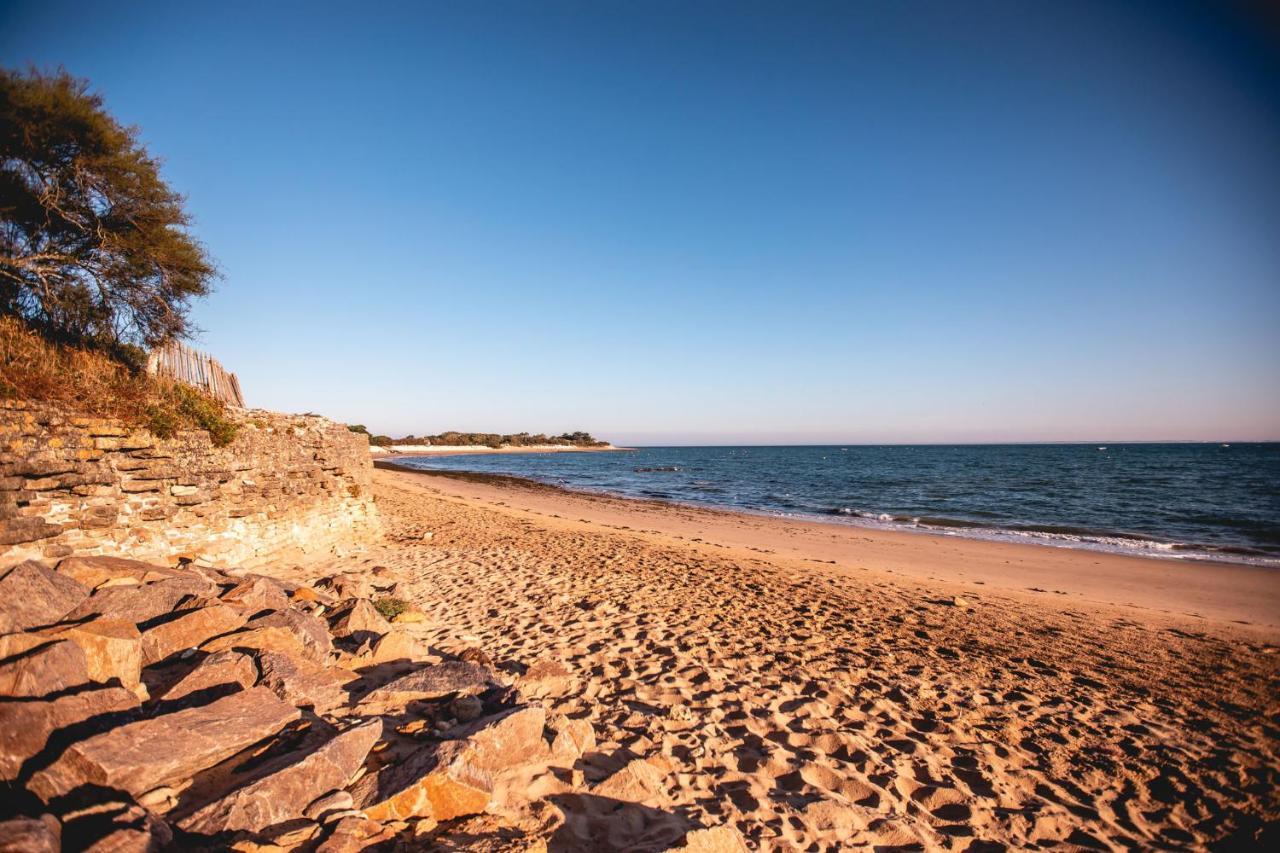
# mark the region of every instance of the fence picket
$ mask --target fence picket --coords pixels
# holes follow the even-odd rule
[[[166,376],[196,387],[230,405],[241,407],[245,406],[243,395],[236,375],[225,370],[221,364],[210,355],[193,349],[179,342],[171,342],[155,350],[148,362],[149,371],[158,375]]]

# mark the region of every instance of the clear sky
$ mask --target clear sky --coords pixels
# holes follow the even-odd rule
[[[1280,438],[1280,40],[1275,22],[1227,3],[758,3],[19,3],[0,1],[0,63],[58,66],[91,80],[118,118],[139,126],[224,274],[216,294],[196,308],[200,344],[238,373],[252,406],[321,413],[382,432],[587,430],[621,443],[826,442]]]

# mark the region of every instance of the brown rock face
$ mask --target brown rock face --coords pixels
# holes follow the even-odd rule
[[[490,670],[478,665],[459,661],[452,661],[425,667],[395,680],[369,693],[361,703],[373,706],[395,707],[417,700],[442,698],[454,694],[477,694],[495,685]]]
[[[220,604],[212,605],[182,612],[169,619],[147,628],[142,635],[143,664],[148,666],[161,661],[178,652],[198,647],[209,639],[235,630],[244,624],[247,618],[242,610]]]
[[[233,685],[241,689],[247,689],[257,683],[258,671],[251,656],[235,651],[228,650],[210,654],[203,659],[188,673],[164,693],[163,698],[167,701],[176,700],[200,691],[212,688]]]
[[[89,589],[71,577],[60,574],[38,562],[30,560],[0,571],[0,634],[20,631],[56,622],[83,602],[88,597]]]
[[[69,621],[99,616],[131,622],[135,624],[146,622],[174,611],[181,602],[192,595],[190,587],[176,578],[142,585],[105,587],[97,590],[66,617]]]
[[[92,681],[107,682],[115,678],[119,679],[122,685],[145,698],[145,690],[141,688],[142,648],[141,634],[133,623],[121,620],[97,619],[86,623],[54,630],[51,637],[68,640],[79,646],[85,655],[88,675]]]
[[[44,696],[88,683],[90,679],[85,654],[78,645],[68,640],[54,640],[31,648],[29,644],[25,644],[29,649],[13,657],[7,657],[0,665],[0,696],[19,697],[33,697]]]
[[[390,766],[361,780],[351,790],[356,805],[372,820],[406,819],[412,817],[432,817],[443,820],[484,811],[492,793],[494,776],[501,771],[538,759],[545,753],[542,732],[546,712],[537,706],[520,708],[481,722],[463,739],[444,742],[416,753],[402,764]]]
[[[172,574],[170,569],[135,560],[105,556],[72,556],[61,560],[57,565],[56,572],[71,577],[92,590],[108,582],[126,580],[140,584]]]
[[[188,831],[210,834],[227,830],[258,830],[301,816],[306,806],[327,792],[344,787],[362,765],[369,751],[382,734],[381,720],[370,720],[340,733],[316,749],[288,754],[251,771],[250,778],[231,791],[179,820],[179,825]]]
[[[221,599],[229,605],[239,607],[251,615],[267,610],[283,610],[289,608],[289,598],[279,583],[261,576],[252,576],[241,581],[222,595]]]
[[[286,654],[264,650],[259,652],[256,657],[261,676],[259,683],[270,689],[281,699],[299,707],[310,707],[317,713],[324,713],[346,704],[348,698],[341,679],[331,672],[304,659],[296,659]]]
[[[635,759],[594,787],[591,792],[597,796],[629,802],[642,802],[654,799],[663,792],[663,776],[654,766],[641,759]]]
[[[293,634],[304,656],[318,664],[324,664],[333,650],[332,642],[327,625],[322,618],[292,609],[277,611],[256,618],[249,622],[247,627],[251,629],[262,628],[281,628]]]
[[[298,709],[286,704],[265,688],[253,688],[203,706],[125,725],[70,746],[54,764],[32,776],[28,789],[46,801],[88,783],[125,790],[136,796],[160,786],[184,780],[272,734],[300,716]]]
[[[32,818],[20,817],[0,822],[0,852],[5,853],[60,853],[62,848],[60,826],[57,820],[50,815],[43,818]]]
[[[60,729],[81,724],[94,718],[127,710],[138,705],[138,699],[132,692],[120,687],[107,687],[102,689],[83,691],[43,701],[0,702],[0,780],[10,781],[18,777],[25,762],[45,749],[51,735]]]
[[[374,641],[391,631],[391,626],[367,599],[357,599],[331,620],[330,624],[334,635],[341,637],[350,637],[360,643]]]

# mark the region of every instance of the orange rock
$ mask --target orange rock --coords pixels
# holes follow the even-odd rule
[[[209,639],[235,630],[245,623],[247,616],[244,611],[221,604],[212,605],[180,612],[170,619],[148,628],[142,635],[142,650],[144,667],[159,662],[178,652],[199,647]]]
[[[121,620],[107,619],[96,619],[89,622],[65,628],[54,629],[53,637],[69,640],[79,646],[85,655],[88,675],[92,681],[106,682],[118,677],[121,684],[143,699],[147,699],[146,688],[141,685],[140,674],[143,663],[141,634],[133,623]]]

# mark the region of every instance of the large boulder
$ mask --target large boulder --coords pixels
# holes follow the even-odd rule
[[[109,720],[116,714],[137,707],[139,703],[138,697],[132,692],[121,687],[112,686],[73,693],[42,701],[0,702],[0,780],[10,781],[18,777],[26,761],[44,751],[53,733],[72,727],[79,729],[97,718]]]
[[[252,615],[257,615],[263,611],[284,610],[290,606],[289,597],[279,582],[261,575],[252,575],[241,580],[219,597],[226,603],[240,608]]]
[[[323,794],[346,786],[382,733],[382,721],[376,719],[361,723],[327,740],[317,748],[298,750],[254,766],[243,774],[231,774],[230,782],[234,787],[189,813],[178,815],[177,824],[187,831],[210,834],[231,830],[259,831],[276,824],[302,816],[304,809]]]
[[[56,622],[80,605],[89,595],[89,588],[70,577],[60,574],[38,562],[30,560],[0,571],[0,634],[21,631]]]
[[[84,653],[89,677],[95,682],[106,682],[116,679],[124,686],[146,699],[146,691],[139,680],[143,664],[142,651],[142,635],[134,624],[127,621],[103,618],[64,627],[55,627],[47,632],[52,638],[69,640],[79,646]]]
[[[53,764],[33,776],[27,787],[46,802],[86,784],[125,790],[134,796],[188,778],[273,734],[300,716],[300,712],[265,688],[253,688],[218,700],[207,705],[121,726],[70,746]]]
[[[175,653],[198,647],[210,639],[236,630],[248,620],[246,614],[240,609],[221,604],[211,604],[206,606],[179,612],[165,620],[149,625],[142,634],[143,664],[148,666],[166,659]]]
[[[172,576],[175,571],[166,567],[154,565],[131,559],[106,556],[73,556],[62,559],[56,566],[57,573],[73,578],[90,589],[98,588],[104,584],[125,582],[131,584],[140,584]]]
[[[373,642],[392,630],[390,625],[368,599],[357,599],[346,606],[330,619],[331,630],[334,636],[350,638],[358,643]]]
[[[8,820],[0,821],[0,853],[58,853],[62,850],[60,824],[52,815],[46,815],[40,818],[16,817]]]
[[[465,737],[440,743],[414,753],[403,763],[389,766],[360,780],[351,790],[356,806],[373,820],[403,820],[414,817],[432,817],[443,820],[484,811],[489,802],[497,773],[543,758],[547,749],[541,737],[546,713],[541,707],[531,706],[516,709],[483,721],[469,729]]]
[[[251,656],[232,650],[227,650],[206,655],[188,672],[164,692],[162,698],[166,701],[174,701],[205,690],[222,689],[228,692],[236,692],[253,686],[258,678],[258,671]]]
[[[300,707],[310,707],[317,713],[324,713],[346,704],[348,696],[343,687],[345,680],[337,674],[308,660],[295,658],[285,653],[262,650],[255,654],[260,674],[259,684],[270,689],[283,700]]]
[[[266,627],[284,628],[295,635],[306,657],[319,664],[325,664],[333,650],[332,639],[329,632],[327,623],[320,617],[305,613],[295,607],[258,616],[248,623],[249,628]]]
[[[392,681],[370,692],[361,702],[362,707],[371,709],[380,708],[402,708],[408,703],[421,700],[438,699],[457,694],[474,695],[496,686],[492,671],[480,665],[459,661],[450,661],[424,667]]]
[[[66,620],[78,620],[104,616],[108,618],[128,621],[136,624],[145,623],[174,611],[184,601],[194,597],[190,583],[178,578],[170,578],[152,583],[127,586],[110,586],[97,589],[92,595],[66,616]]]
[[[90,677],[85,654],[78,644],[67,640],[54,640],[30,634],[18,634],[0,637],[0,696],[17,697],[36,697],[45,696],[89,683]]]

